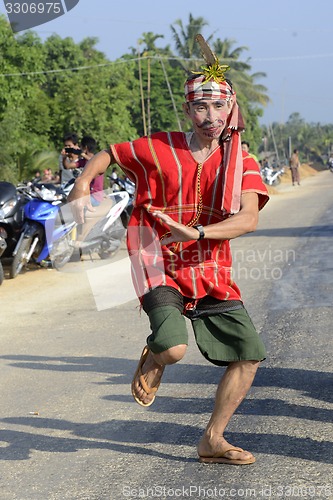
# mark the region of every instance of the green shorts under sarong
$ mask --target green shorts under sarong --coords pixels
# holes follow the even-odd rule
[[[196,342],[200,351],[205,358],[212,363],[219,366],[225,366],[232,362],[245,360],[260,361],[265,360],[266,354],[264,345],[252,322],[252,321],[244,307],[240,301],[237,308],[218,313],[213,311],[194,318],[190,318],[194,332]],[[154,306],[154,300],[143,301],[144,309],[150,318],[151,333],[147,339],[147,344],[153,353],[160,353],[172,347],[182,344],[188,345],[188,333],[185,319],[183,313],[183,298],[180,293],[173,289],[171,293],[171,305],[167,305],[168,300],[163,295],[163,301],[158,301]],[[179,293],[179,300],[177,305],[177,296],[175,304],[175,297]],[[163,287],[163,292],[170,287]]]

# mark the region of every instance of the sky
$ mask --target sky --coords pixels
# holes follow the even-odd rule
[[[97,37],[99,41],[96,48],[104,53],[111,61],[129,52],[129,47],[137,47],[137,42],[144,32],[151,32],[165,36],[156,41],[156,45],[162,47],[168,44],[174,49],[170,26],[179,18],[186,27],[190,13],[194,17],[202,17],[208,22],[202,33],[206,37],[213,33],[215,38],[236,40],[233,47],[248,47],[242,54],[244,60],[249,59],[253,73],[262,72],[267,76],[256,81],[265,86],[271,101],[265,108],[260,123],[268,125],[274,122],[285,123],[292,113],[299,113],[304,122],[325,124],[333,122],[333,2],[329,0],[255,0],[251,3],[247,0],[235,0],[231,2],[209,2],[202,0],[127,0],[123,1],[105,0],[80,0],[77,5],[63,16],[33,29],[43,40],[55,32],[63,38],[71,36],[77,43],[86,37]],[[0,0],[0,13],[5,13],[4,2]]]

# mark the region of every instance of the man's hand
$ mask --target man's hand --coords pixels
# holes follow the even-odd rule
[[[90,187],[91,181],[99,175],[105,172],[113,158],[109,151],[105,150],[98,153],[89,160],[83,171],[76,180],[73,188],[68,197],[68,201],[71,205],[71,209],[75,220],[78,223],[83,223],[84,219],[85,209],[93,212],[96,210],[91,206],[90,195]]]
[[[229,240],[250,232],[255,231],[258,221],[258,194],[254,192],[243,193],[241,200],[241,208],[238,213],[220,222],[213,224],[205,225],[204,230],[206,239],[223,240]],[[199,239],[199,233],[197,229],[180,224],[167,215],[160,211],[153,212],[153,215],[165,223],[169,228],[171,235],[167,235],[161,242],[162,245],[167,245],[171,243],[184,242]]]
[[[162,212],[158,211],[152,213],[152,215],[159,219],[167,225],[171,234],[162,239],[161,242],[162,245],[167,245],[172,243],[192,241],[193,240],[198,240],[199,236],[199,232],[195,228],[186,226],[175,221],[170,217]]]

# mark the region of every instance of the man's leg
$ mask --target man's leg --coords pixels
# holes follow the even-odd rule
[[[224,431],[230,419],[246,395],[252,384],[261,359],[265,359],[266,353],[264,345],[244,307],[239,308],[210,316],[204,316],[192,322],[198,346],[204,357],[216,365],[227,364],[227,368],[217,388],[215,403],[213,412],[203,436],[198,446],[198,452],[201,457],[225,456],[224,460],[215,460],[220,462],[237,463],[251,463],[255,461],[251,453],[242,451],[227,451],[234,447],[227,442],[224,437]]]
[[[176,363],[182,359],[186,351],[187,346],[186,344],[182,344],[170,348],[158,354],[155,354],[150,351],[145,362],[143,364],[141,372],[148,387],[155,387],[160,382],[165,366]],[[138,376],[134,382],[135,393],[138,399],[140,399],[144,404],[148,404],[155,396],[154,394],[147,394],[142,385]]]
[[[234,447],[224,439],[224,431],[230,419],[246,395],[252,384],[260,362],[256,361],[237,361],[229,364],[221,380],[217,389],[215,403],[213,412],[204,434],[198,445],[198,453],[200,457],[211,457],[215,455],[224,454],[225,458],[237,460],[245,460],[250,459],[254,456],[246,451],[231,451],[224,453],[229,449]]]
[[[155,397],[156,390],[161,379],[165,366],[176,363],[182,359],[186,351],[188,339],[188,335],[185,320],[182,314],[183,308],[183,297],[178,291],[168,286],[160,286],[152,290],[144,296],[143,303],[143,307],[149,318],[150,323],[151,333],[147,338],[148,354],[145,358],[140,370],[137,373],[132,384],[132,392],[135,399],[138,403],[147,406],[152,402]],[[150,392],[150,388],[156,388],[154,392]]]

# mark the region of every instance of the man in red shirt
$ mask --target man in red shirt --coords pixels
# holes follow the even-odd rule
[[[83,209],[89,206],[88,196],[91,179],[105,171],[110,164],[117,163],[137,185],[133,213],[129,224],[127,242],[132,265],[133,282],[144,310],[148,314],[152,331],[148,338],[132,383],[132,395],[141,406],[149,406],[153,403],[165,366],[178,362],[185,354],[188,342],[184,315],[191,319],[198,348],[206,359],[217,366],[227,366],[217,389],[214,411],[197,449],[201,463],[251,464],[256,458],[249,452],[228,443],[223,434],[230,419],[250,388],[259,364],[265,357],[265,348],[242,303],[240,292],[231,275],[232,264],[229,240],[255,230],[259,211],[268,200],[266,187],[262,182],[257,162],[241,151],[240,133],[244,126],[234,91],[217,64],[218,71],[189,78],[185,85],[184,111],[193,124],[193,132],[187,134],[179,132],[158,133],[129,142],[111,145],[110,149],[98,153],[90,162],[77,180],[70,196],[77,221],[83,222]]]

